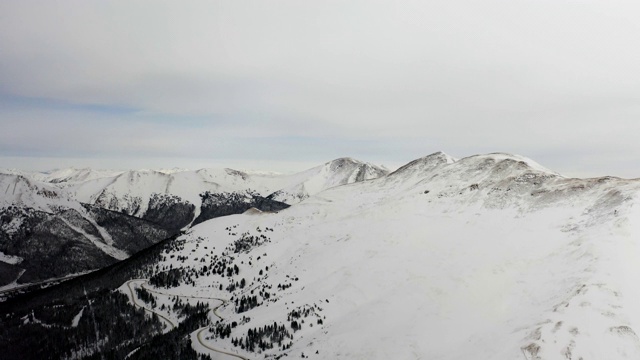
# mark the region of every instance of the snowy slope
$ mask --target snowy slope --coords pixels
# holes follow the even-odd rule
[[[39,182],[22,175],[0,174],[0,254],[0,261],[5,270],[18,274],[13,278],[2,277],[0,287],[16,281],[31,282],[60,277],[103,267],[122,259],[167,237],[168,233],[163,229],[155,225],[117,213],[113,213],[83,204],[70,197],[66,190],[49,183]]]
[[[4,174],[0,173],[0,208],[5,208],[12,205],[28,207],[38,210],[52,212],[51,206],[71,206],[74,202],[67,197],[65,193],[58,188],[52,185],[35,181],[23,175]]]
[[[277,210],[287,205],[257,195],[268,195],[279,189],[301,187],[300,193],[287,192],[294,202],[332,186],[367,179],[385,173],[370,165],[350,159],[339,159],[299,174],[285,175],[270,173],[250,173],[229,169],[204,169],[192,172],[185,169],[120,171],[69,168],[46,173],[33,173],[14,170],[3,170],[0,175],[0,249],[6,256],[0,260],[15,256],[25,260],[22,264],[28,271],[21,279],[35,278],[39,279],[98,268],[119,260],[176,232],[194,222],[200,222],[216,216],[242,212],[251,206],[259,206],[266,210]],[[67,266],[56,253],[69,248],[75,249],[64,253],[71,258]],[[135,220],[125,215],[132,215],[149,223]],[[104,212],[99,209],[113,210],[119,214]],[[14,279],[2,279],[0,283],[7,283]]]
[[[200,195],[206,192],[219,193],[225,193],[244,192],[252,187],[252,183],[245,174],[229,169],[214,170],[209,168],[204,170],[165,172],[150,170],[133,170],[124,172],[116,176],[78,183],[67,188],[71,196],[83,202],[142,218],[148,218],[149,212],[157,212],[174,205],[180,205],[183,209],[174,211],[180,211],[183,221],[177,227],[182,228],[200,215],[202,200]],[[165,223],[166,219],[154,219],[149,220]],[[170,218],[176,215],[167,214]]]
[[[337,186],[349,184],[377,178],[386,175],[388,171],[374,165],[366,163],[350,158],[340,158],[291,176],[284,178],[282,183],[276,191],[270,195],[272,199],[290,204],[294,204],[303,200],[324,190]]]
[[[121,211],[134,216],[143,217],[147,211],[154,195],[165,195],[178,198],[178,201],[196,206],[193,218],[198,218],[201,205],[201,194],[206,192],[217,193],[243,193],[250,191],[277,201],[293,204],[330,187],[376,178],[385,175],[387,171],[370,164],[347,158],[334,160],[303,172],[287,175],[271,173],[247,172],[230,169],[202,169],[195,171],[181,170],[177,169],[172,171],[134,170],[124,172],[111,176],[95,176],[85,181],[65,182],[64,186],[71,196],[81,202],[93,204],[112,210]],[[74,173],[77,180],[81,175]]]
[[[223,299],[232,300],[217,310],[222,324],[236,323],[229,338],[221,338],[208,329],[191,336],[195,350],[216,355],[213,347],[254,359],[285,353],[290,356],[323,359],[640,359],[640,344],[636,332],[640,327],[640,289],[636,284],[640,271],[636,258],[640,251],[640,216],[639,182],[614,178],[567,179],[526,158],[507,154],[486,154],[456,160],[440,152],[415,161],[380,179],[331,188],[279,213],[253,212],[210,220],[192,228],[153,268],[156,273],[178,268],[185,274],[181,286],[166,288],[147,285],[162,303],[186,295],[210,300],[213,308]],[[253,334],[275,323],[287,332],[283,341],[272,349],[243,349]],[[256,296],[257,307],[235,304],[242,297]],[[168,318],[178,319],[170,310],[163,310]],[[236,265],[239,271],[227,273]]]
[[[104,178],[116,176],[122,173],[122,171],[112,170],[99,170],[88,168],[83,168],[79,169],[73,168],[69,168],[65,169],[61,169],[46,173],[40,174],[39,180],[52,183],[65,184],[69,184]]]

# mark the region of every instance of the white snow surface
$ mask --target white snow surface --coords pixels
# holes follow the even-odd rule
[[[16,265],[21,263],[24,259],[18,256],[8,255],[0,251],[0,261],[3,262],[10,264]]]
[[[330,188],[278,213],[256,212],[213,219],[191,228],[183,249],[167,255],[158,268],[201,268],[243,233],[268,234],[270,240],[244,253],[229,253],[241,270],[232,280],[217,275],[199,276],[193,285],[184,284],[170,291],[185,296],[227,298],[258,293],[265,285],[272,296],[260,306],[236,315],[232,303],[217,310],[227,322],[238,321],[230,337],[243,337],[249,329],[277,322],[288,325],[287,314],[293,309],[307,304],[324,321],[320,325],[312,315],[295,334],[289,356],[300,358],[302,353],[314,359],[576,359],[640,359],[640,297],[638,255],[640,251],[640,182],[614,178],[568,179],[523,158],[506,154],[490,154],[456,160],[438,152],[379,179]],[[283,352],[278,348],[259,354],[243,352],[227,339],[210,343],[254,359]],[[248,286],[231,293],[218,288],[240,278],[248,279]],[[243,315],[252,318],[246,325],[239,322]],[[292,284],[288,289],[278,290],[277,284]]]
[[[74,317],[72,321],[71,327],[76,327],[79,325],[79,321],[80,321],[83,315],[83,313],[85,309],[84,305],[81,310]]]
[[[288,174],[254,171],[245,172],[231,169],[202,169],[194,171],[181,169],[161,170],[132,170],[119,172],[110,170],[72,169],[59,170],[46,176],[40,175],[31,177],[43,179],[64,192],[65,196],[84,203],[97,204],[112,210],[124,210],[135,216],[142,216],[148,208],[150,199],[153,194],[176,196],[196,206],[196,213],[200,210],[201,194],[207,191],[214,192],[242,192],[251,190],[265,197],[274,193],[273,199],[293,204],[330,187],[376,178],[385,175],[389,172],[374,165],[349,158],[340,158],[299,173]]]
[[[10,237],[20,230],[23,220],[29,211],[34,210],[54,214],[73,209],[94,226],[101,236],[92,236],[63,218],[62,219],[69,227],[86,238],[104,253],[121,261],[130,255],[126,252],[116,248],[110,234],[93,220],[81,203],[86,203],[140,217],[145,214],[153,196],[160,195],[176,196],[195,205],[194,219],[199,215],[201,202],[200,195],[205,192],[240,192],[251,191],[266,196],[280,189],[287,189],[286,198],[277,199],[294,203],[329,187],[363,180],[387,173],[372,165],[351,159],[338,159],[301,173],[288,175],[262,172],[247,173],[231,169],[204,169],[193,171],[183,169],[143,170],[126,171],[83,169],[63,169],[45,173],[35,173],[16,170],[0,170],[0,210],[12,209],[5,212],[9,215],[0,221],[0,229]],[[0,261],[16,264],[21,259],[0,255]],[[295,190],[298,185],[303,186],[300,191]]]
[[[118,249],[113,246],[113,242],[111,239],[111,244],[103,242],[102,239],[96,237],[86,232],[82,229],[73,225],[69,221],[64,218],[60,218],[68,227],[77,232],[87,239],[92,242],[95,246],[106,254],[114,258],[119,260],[123,260],[129,257],[129,254],[122,250]],[[101,228],[98,229],[102,229],[101,234],[106,234],[105,230]],[[93,223],[95,224],[95,220]]]
[[[38,180],[54,183],[74,183],[98,179],[103,178],[116,176],[122,173],[124,171],[116,170],[100,170],[88,168],[83,168],[79,169],[73,168],[69,168],[65,169],[61,169],[46,173],[41,174]]]
[[[58,188],[50,184],[38,182],[22,175],[0,174],[0,208],[16,205],[28,207],[38,210],[52,212],[50,206],[53,202],[60,203],[69,203],[68,198],[64,197],[63,192]]]
[[[127,258],[129,254],[114,247],[112,238],[108,232],[97,224],[88,214],[82,204],[69,195],[67,189],[58,187],[53,184],[38,181],[22,175],[16,175],[0,174],[0,210],[10,207],[18,208],[21,213],[31,209],[51,213],[56,213],[72,209],[78,212],[88,221],[94,225],[101,235],[102,239],[97,238],[76,227],[62,217],[60,219],[75,231],[81,234],[108,255],[120,260]],[[22,214],[18,213],[7,222],[0,222],[0,229],[11,237],[21,227],[23,220]],[[0,261],[17,264],[18,257],[0,256]]]

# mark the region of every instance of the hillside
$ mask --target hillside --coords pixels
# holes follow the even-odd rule
[[[252,210],[247,213],[216,218],[194,226],[187,234],[165,243],[147,261],[128,266],[129,278],[112,296],[127,296],[132,307],[156,314],[163,338],[174,338],[174,347],[145,345],[144,340],[123,351],[133,359],[159,354],[197,358],[191,351],[216,358],[223,351],[244,359],[287,356],[323,359],[402,359],[425,358],[450,359],[639,359],[640,345],[635,331],[640,325],[639,291],[635,283],[640,273],[634,258],[639,249],[638,200],[640,182],[609,177],[590,179],[568,179],[526,158],[508,154],[484,154],[457,160],[441,152],[414,161],[384,177],[331,188],[277,213]],[[26,304],[9,303],[7,309],[16,309],[15,318]],[[37,297],[41,303],[48,295],[55,300],[55,288]],[[194,319],[199,310],[206,311],[206,318]],[[180,313],[185,305],[193,306],[192,312]],[[99,350],[113,352],[115,343]],[[192,334],[184,340],[177,334]],[[145,339],[157,338],[150,332]],[[97,280],[87,280],[85,287]]]
[[[0,260],[3,264],[3,276],[0,280],[0,287],[7,288],[15,287],[19,284],[38,282],[93,270],[112,264],[169,236],[169,232],[156,224],[119,213],[80,203],[68,197],[64,191],[50,184],[38,182],[20,175],[12,175],[0,174],[0,225]]]
[[[166,172],[149,170],[131,170],[109,177],[96,178],[92,180],[74,183],[67,186],[71,196],[84,203],[89,203],[113,210],[121,211],[134,216],[145,218],[148,212],[158,208],[158,198],[170,198],[175,203],[195,206],[191,221],[201,216],[202,193],[247,195],[264,197],[291,205],[330,187],[376,178],[385,175],[387,171],[367,163],[345,158],[334,160],[305,171],[288,175],[284,174],[254,173],[228,169],[207,169]],[[190,224],[184,219],[183,226]]]
[[[639,358],[640,349],[634,330],[638,325],[637,288],[633,279],[640,274],[631,256],[638,251],[636,224],[639,182],[611,178],[569,180],[525,158],[503,154],[478,155],[453,162],[441,154],[434,154],[383,179],[330,189],[286,211],[254,217],[236,216],[208,222],[194,229],[180,255],[187,257],[184,262],[164,261],[158,265],[201,270],[198,260],[208,256],[197,248],[209,243],[229,243],[225,253],[240,270],[231,280],[214,275],[202,277],[166,292],[221,297],[224,293],[208,290],[207,284],[220,283],[226,290],[241,278],[248,280],[245,288],[233,290],[226,298],[257,297],[258,306],[242,312],[230,305],[219,311],[226,320],[240,322],[244,315],[252,320],[230,332],[232,337],[251,339],[249,331],[272,323],[285,324],[293,336],[291,348],[264,350],[266,354],[288,353],[299,358],[303,353],[311,358],[427,358],[454,359],[479,357],[485,359],[555,359]],[[274,229],[263,244],[236,252],[238,241],[262,235],[263,229]],[[257,351],[247,351],[221,338],[208,343],[254,358]],[[308,314],[301,331],[292,326],[292,310]],[[226,258],[219,250],[210,255]]]
[[[382,169],[351,159],[338,159],[304,172],[291,175],[281,175],[265,173],[249,173],[228,169],[206,169],[191,171],[179,169],[165,170],[138,170],[122,171],[83,169],[63,169],[45,173],[33,173],[16,170],[4,170],[0,175],[0,262],[3,269],[0,279],[0,291],[23,284],[57,278],[102,268],[160,241],[189,227],[215,217],[242,213],[253,207],[266,211],[276,211],[286,208],[289,204],[267,196],[278,189],[301,187],[300,192],[285,200],[293,203],[332,186],[360,181],[384,174]]]

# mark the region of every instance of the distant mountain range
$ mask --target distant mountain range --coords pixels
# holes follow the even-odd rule
[[[230,170],[183,172],[127,172],[80,181],[38,182],[23,175],[7,175],[3,185],[11,211],[47,213],[59,227],[56,237],[72,232],[94,236],[84,243],[113,258],[123,250],[128,258],[48,288],[13,296],[0,304],[0,352],[7,359],[61,358],[66,359],[212,359],[216,358],[257,359],[307,358],[314,359],[517,359],[536,360],[640,359],[640,299],[638,255],[640,251],[640,181],[608,177],[581,179],[565,177],[522,156],[502,153],[485,154],[456,159],[440,151],[411,162],[391,173],[351,159],[340,159],[295,175],[283,176],[249,174]],[[133,254],[118,244],[111,223],[120,221],[116,214],[148,226],[144,232],[165,231],[167,238]],[[32,257],[3,248],[4,265],[18,269]],[[7,234],[22,228],[18,221],[3,217],[3,231]],[[32,211],[16,205],[29,203]],[[173,212],[180,221],[169,221]]]
[[[279,210],[330,187],[378,177],[387,172],[373,165],[350,159],[338,159],[294,175],[253,174],[230,169],[172,170],[148,170],[108,171],[89,169],[66,169],[45,173],[32,173],[16,170],[0,170],[0,266],[3,270],[0,276],[0,286],[14,286],[51,279],[102,268],[173,235],[193,224],[219,216],[241,213],[252,207],[267,210]]]

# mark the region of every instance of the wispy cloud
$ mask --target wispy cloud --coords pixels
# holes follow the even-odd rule
[[[190,158],[250,160],[273,159],[298,163],[349,155],[377,162],[402,163],[440,149],[459,157],[485,151],[509,151],[529,156],[560,172],[640,176],[633,168],[640,160],[635,138],[640,110],[640,48],[634,45],[640,26],[636,18],[640,5],[631,1],[468,1],[335,1],[307,2],[129,1],[125,2],[8,0],[0,4],[0,156],[71,158],[118,158]]]
[[[44,98],[40,98],[24,96],[19,96],[11,94],[0,94],[0,105],[5,111],[10,110],[18,111],[38,109],[48,111],[56,111],[79,112],[91,114],[92,113],[103,113],[115,115],[119,115],[130,114],[140,112],[140,109],[114,105],[83,103],[73,103],[62,99]]]

